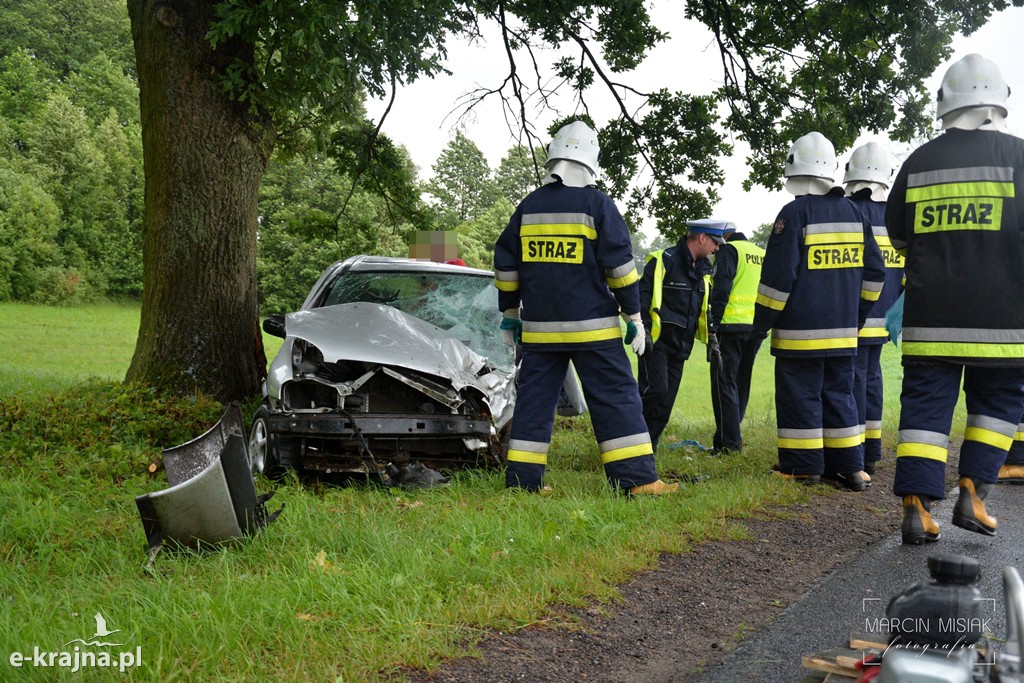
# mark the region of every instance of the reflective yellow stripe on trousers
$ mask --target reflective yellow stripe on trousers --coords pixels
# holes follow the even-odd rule
[[[900,430],[898,438],[896,457],[918,457],[930,459],[945,463],[948,456],[948,435],[924,430]]]

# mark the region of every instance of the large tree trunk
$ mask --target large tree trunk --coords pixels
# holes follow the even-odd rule
[[[139,77],[145,179],[144,254],[144,292],[139,336],[126,381],[147,383],[165,391],[185,393],[197,390],[227,401],[256,393],[265,374],[266,360],[259,329],[256,283],[257,202],[259,186],[274,145],[270,123],[229,99],[219,80],[235,57],[252,62],[252,46],[242,41],[224,44],[214,51],[204,37],[213,18],[213,3],[200,0],[127,0]]]

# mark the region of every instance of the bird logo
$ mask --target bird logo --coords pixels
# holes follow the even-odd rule
[[[96,629],[91,641],[79,638],[69,641],[65,645],[78,642],[88,646],[100,646],[109,647],[122,645],[119,643],[107,642],[103,642],[98,639],[106,637],[121,631],[120,629],[108,630],[106,620],[99,611],[94,616],[96,624]]]

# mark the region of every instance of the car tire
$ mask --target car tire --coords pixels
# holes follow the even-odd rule
[[[282,466],[275,438],[271,436],[268,425],[269,409],[265,404],[259,407],[255,413],[249,435],[248,448],[250,467],[252,474],[259,473],[271,479],[279,479],[284,473],[284,467]]]

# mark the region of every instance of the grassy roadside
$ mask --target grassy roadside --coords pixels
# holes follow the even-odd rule
[[[708,444],[712,430],[706,362],[697,356],[687,363],[682,391],[658,458],[660,471],[702,480],[671,500],[628,500],[610,494],[600,472],[598,451],[587,420],[560,420],[552,448],[549,479],[556,492],[548,498],[504,492],[499,472],[468,472],[457,475],[449,488],[411,494],[372,487],[335,488],[285,481],[272,504],[287,503],[285,513],[265,532],[239,546],[210,552],[161,555],[152,572],[145,572],[145,542],[133,497],[167,486],[161,470],[150,475],[148,465],[159,460],[160,450],[196,436],[221,415],[221,406],[205,399],[167,400],[117,383],[131,356],[138,313],[129,308],[51,309],[0,306],[9,336],[2,376],[18,363],[24,383],[4,386],[0,398],[0,559],[0,679],[71,678],[66,669],[10,666],[10,653],[70,650],[69,642],[94,632],[94,613],[101,612],[127,649],[141,648],[143,663],[129,672],[134,680],[372,680],[390,675],[403,666],[430,667],[466,650],[488,628],[513,630],[545,619],[545,605],[616,599],[616,584],[656,562],[659,552],[680,552],[705,539],[743,537],[742,518],[772,505],[793,503],[810,494],[764,476],[775,458],[771,360],[766,351],[760,357],[745,432],[749,445],[741,458],[716,459],[678,443],[689,438]],[[886,352],[888,440],[892,441],[898,405],[898,356]],[[121,678],[116,669],[86,671],[89,681]],[[14,348],[34,348],[30,363]],[[82,373],[103,381],[81,382]]]

